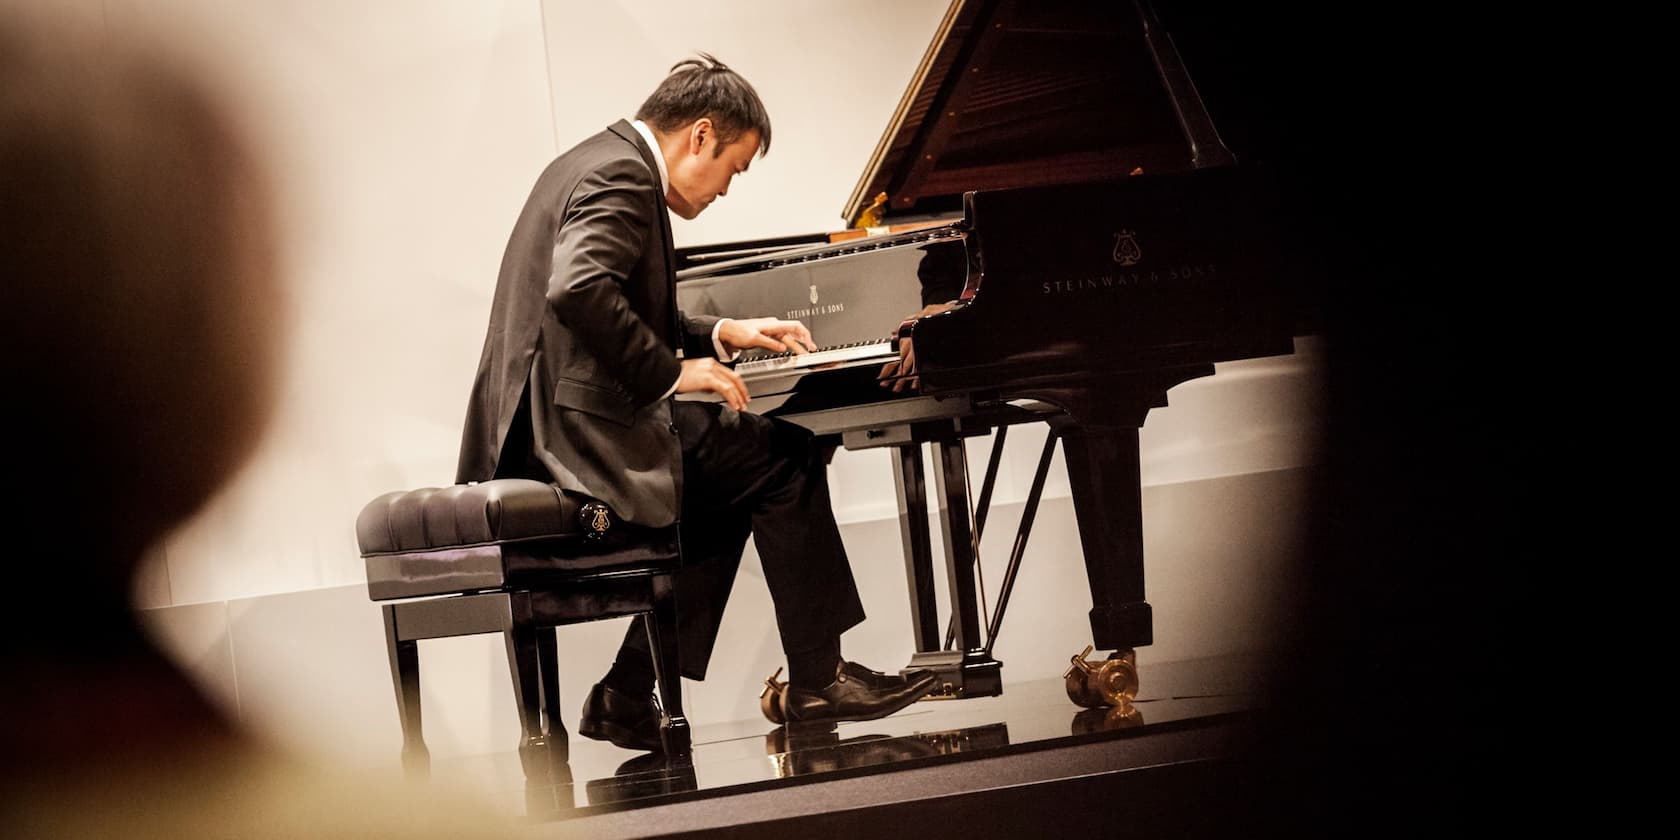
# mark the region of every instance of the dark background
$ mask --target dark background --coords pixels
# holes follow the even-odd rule
[[[1449,7],[1167,2],[1156,5],[1226,141],[1240,160],[1284,167],[1318,233],[1325,270],[1314,301],[1327,351],[1327,454],[1310,515],[1310,575],[1297,608],[1297,648],[1281,662],[1272,720],[1251,749],[1242,787],[1228,803],[1239,824],[1262,834],[1393,836],[1436,831],[1493,815],[1514,767],[1507,735],[1521,708],[1507,693],[1514,652],[1504,630],[1517,584],[1510,513],[1520,420],[1509,416],[1519,363],[1507,308],[1533,291],[1487,270],[1495,220],[1486,193],[1506,169],[1491,119],[1505,93],[1484,82],[1483,71],[1498,64],[1496,36]]]

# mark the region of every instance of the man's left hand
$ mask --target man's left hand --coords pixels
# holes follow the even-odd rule
[[[776,352],[791,352],[797,355],[816,350],[816,345],[807,327],[799,321],[770,318],[725,319],[718,330],[718,340],[729,351],[736,353],[753,348],[760,348]]]

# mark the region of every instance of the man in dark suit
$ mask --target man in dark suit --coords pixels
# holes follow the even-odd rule
[[[871,719],[897,711],[933,689],[933,675],[888,676],[841,659],[840,634],[863,620],[863,610],[830,506],[824,463],[803,430],[743,411],[750,395],[727,362],[749,347],[803,353],[815,348],[808,329],[796,320],[689,317],[675,308],[672,236],[666,210],[690,220],[727,192],[733,178],[769,150],[769,117],[750,83],[708,55],[678,63],[629,122],[620,121],[561,155],[543,171],[514,227],[502,263],[486,340],[465,424],[457,482],[524,476],[554,482],[565,492],[603,501],[627,522],[658,528],[679,521],[686,565],[678,580],[679,646],[684,676],[702,680],[748,534],[756,539],[790,672],[784,712],[791,721]],[[608,675],[591,689],[579,733],[634,749],[658,749],[658,713],[648,641],[639,621],[633,624]],[[676,393],[715,392],[721,401],[678,401]]]

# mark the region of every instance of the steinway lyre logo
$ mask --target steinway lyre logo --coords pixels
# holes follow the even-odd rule
[[[579,512],[579,517],[586,530],[584,535],[591,540],[603,538],[610,529],[612,525],[610,508],[603,504],[596,502],[591,502],[583,506]]]
[[[833,303],[819,306],[819,292],[816,284],[810,284],[808,298],[810,303],[810,307],[788,309],[782,316],[789,320],[804,320],[844,311],[845,302]]]
[[[1123,230],[1115,233],[1115,244],[1113,252],[1113,260],[1123,266],[1129,266],[1136,265],[1141,259],[1141,249],[1137,242],[1135,233],[1130,230]]]

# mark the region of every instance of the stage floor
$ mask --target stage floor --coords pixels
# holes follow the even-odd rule
[[[1224,759],[1260,694],[1255,657],[1221,658],[1140,666],[1138,698],[1126,709],[1087,709],[1070,701],[1062,679],[1009,682],[1005,668],[1004,692],[997,697],[924,701],[885,719],[810,728],[778,727],[764,720],[695,725],[692,768],[672,768],[658,755],[633,752],[572,734],[568,761],[546,782],[525,779],[515,752],[433,762],[433,783],[465,782],[488,792],[493,803],[518,816],[534,836],[646,837],[667,833],[740,829],[818,813],[868,812],[910,803],[939,801],[960,809],[963,797],[993,793],[985,801],[997,806],[999,789],[1076,793],[1067,783],[1134,771]]]

